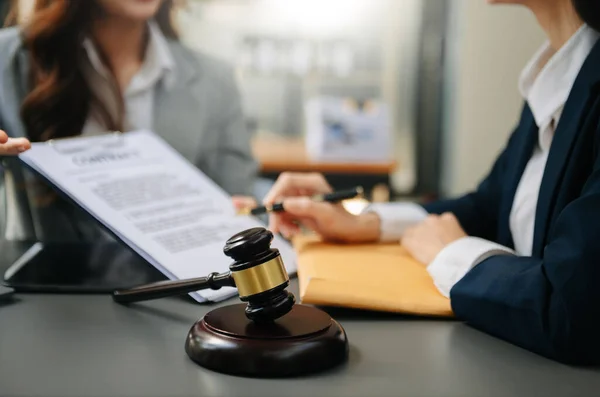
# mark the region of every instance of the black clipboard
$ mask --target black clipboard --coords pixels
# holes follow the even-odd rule
[[[109,294],[116,289],[128,288],[137,285],[169,279],[140,255],[119,236],[44,175],[18,157],[19,164],[53,189],[59,197],[82,211],[113,240],[99,243],[82,241],[64,243],[60,242],[41,242],[37,241],[19,242],[0,240],[0,270],[4,271],[2,284],[18,292],[47,293]],[[77,137],[47,141],[47,145],[54,145],[58,142],[76,141]],[[113,132],[114,137],[120,137],[120,132]]]

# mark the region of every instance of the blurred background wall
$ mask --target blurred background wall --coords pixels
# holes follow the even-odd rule
[[[489,170],[492,161],[502,148],[517,122],[522,104],[517,85],[518,77],[522,69],[538,47],[543,43],[544,37],[531,13],[523,7],[509,6],[489,6],[482,0],[450,0],[451,6],[448,47],[446,51],[448,59],[445,77],[443,145],[443,162],[441,183],[443,192],[452,195],[462,193],[474,187]]]
[[[509,6],[490,6],[482,0],[188,0],[186,9],[177,16],[184,41],[191,46],[225,60],[236,67],[249,125],[257,136],[303,136],[303,101],[317,94],[380,98],[390,104],[393,114],[394,156],[400,167],[391,177],[391,185],[400,196],[423,195],[456,195],[473,188],[486,173],[515,125],[522,102],[517,89],[517,79],[522,68],[544,39],[530,12],[523,7]],[[23,16],[34,0],[20,0]],[[0,5],[6,5],[7,0],[0,0]]]
[[[527,61],[542,42],[543,35],[530,12],[522,6],[490,6],[483,0],[307,0],[299,2],[285,0],[217,1],[191,1],[189,11],[181,17],[184,36],[190,45],[232,62],[238,66],[249,117],[260,134],[302,135],[302,101],[315,94],[355,95],[360,97],[377,96],[389,103],[394,113],[393,130],[398,171],[392,177],[393,187],[401,194],[457,195],[473,188],[486,173],[517,121],[522,101],[517,89],[518,76]],[[309,43],[340,45],[331,51],[339,57],[328,71],[310,69],[302,60]],[[297,57],[290,73],[277,71],[277,43],[283,48],[290,47]]]
[[[300,137],[304,134],[304,102],[314,96],[329,95],[362,99],[378,98],[391,105],[393,112],[394,155],[402,164],[392,178],[399,191],[410,191],[415,185],[415,153],[414,146],[416,115],[415,102],[419,61],[419,33],[422,17],[422,0],[306,0],[300,1],[278,0],[203,0],[188,2],[188,9],[180,15],[180,24],[184,40],[191,46],[232,63],[237,69],[250,128],[254,129],[258,136],[277,136]]]

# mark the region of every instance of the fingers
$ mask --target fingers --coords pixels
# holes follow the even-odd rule
[[[423,222],[407,228],[402,234],[401,243],[403,246],[406,241],[411,241],[416,239],[420,236],[423,229],[427,227],[426,223],[424,222]]]
[[[453,213],[449,212],[444,212],[440,217],[441,220],[448,221],[457,221],[457,220],[456,216]]]
[[[335,208],[331,203],[315,202],[310,197],[304,197],[293,197],[283,200],[283,205],[286,212],[271,214],[269,221],[269,229],[274,232],[280,232],[287,238],[301,231],[297,224],[300,224],[316,232],[321,232],[318,227],[319,224],[333,224]]]
[[[3,144],[7,142],[8,138],[8,136],[4,131],[0,130],[0,144]]]
[[[428,215],[425,220],[409,228],[403,233],[405,236],[409,236],[413,237],[417,235],[428,235],[444,226],[457,221],[453,213],[444,213],[440,215],[434,214]]]
[[[297,219],[289,214],[283,213],[272,213],[269,217],[269,230],[275,233],[281,233],[283,234],[295,232],[298,228],[296,224]]]
[[[235,209],[240,210],[240,209],[253,208],[257,206],[258,205],[256,200],[252,197],[244,196],[233,196],[232,198],[232,202],[234,206]]]
[[[416,227],[408,227],[402,234],[402,240],[408,239],[414,236],[416,231]]]
[[[313,219],[319,219],[323,220],[329,218],[334,210],[332,204],[324,202],[317,202],[308,197],[304,196],[305,197],[294,197],[288,198],[283,201],[283,205],[286,212],[287,213],[295,217]]]
[[[294,223],[292,222],[282,222],[279,226],[279,232],[284,236],[289,239],[300,232],[300,227]]]
[[[434,214],[429,214],[423,222],[425,224],[431,225],[439,221],[440,217],[438,215]]]
[[[456,217],[453,213],[449,212],[446,212],[440,215],[432,214],[428,215],[426,219],[423,222],[424,224],[429,225],[433,225],[437,224],[441,222],[448,223],[448,222],[457,223],[458,225],[458,221]]]
[[[31,148],[31,144],[27,139],[23,138],[9,138],[3,143],[0,142],[0,155],[16,155],[25,151]]]
[[[440,221],[447,227],[455,228],[458,229],[462,229],[462,227],[457,217],[453,213],[447,212],[448,213],[443,213],[440,217]]]
[[[332,191],[330,186],[322,175],[317,173],[283,173],[277,180],[270,191],[265,197],[264,204],[269,205],[284,197],[319,194],[322,193],[328,193]]]
[[[330,186],[322,175],[317,173],[282,173],[275,183],[272,188],[263,201],[264,205],[272,205],[273,203],[281,201],[287,197],[310,196],[319,193],[327,193],[332,191]],[[274,232],[280,232],[285,235],[286,232],[292,233],[297,231],[298,227],[293,223],[299,219],[297,214],[282,213],[284,214],[271,214],[269,218],[269,228]]]

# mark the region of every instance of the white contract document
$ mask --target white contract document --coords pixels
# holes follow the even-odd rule
[[[122,134],[111,134],[54,141],[46,143],[33,143],[31,149],[18,156],[22,161],[67,195],[167,277],[174,280],[206,276],[213,272],[227,272],[233,260],[223,254],[223,247],[230,237],[249,228],[265,226],[255,217],[236,215],[229,195],[158,136],[150,131],[135,131]],[[197,302],[218,301],[236,295],[235,288],[227,287],[219,290],[204,290],[190,294]],[[292,247],[277,235],[271,247],[279,249],[289,274],[296,273],[296,258]]]

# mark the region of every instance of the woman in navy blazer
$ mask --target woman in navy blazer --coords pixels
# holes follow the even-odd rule
[[[600,44],[594,41],[600,26],[600,2],[581,0],[507,0],[501,2],[522,3],[531,9],[548,35],[550,45],[522,78],[523,90],[528,93],[519,124],[489,174],[473,192],[457,199],[439,201],[420,207],[429,216],[421,217],[416,210],[398,206],[351,215],[338,205],[312,202],[305,196],[332,190],[321,175],[286,174],[279,179],[265,200],[267,204],[283,199],[287,213],[272,215],[270,228],[291,236],[296,230],[298,221],[320,233],[326,239],[344,242],[372,241],[397,232],[397,237],[413,256],[429,265],[428,271],[447,248],[475,239],[489,246],[473,263],[447,261],[435,264],[442,273],[448,269],[460,275],[447,286],[442,279],[436,284],[442,293],[446,287],[456,316],[479,329],[534,352],[559,361],[581,364],[600,364]],[[553,114],[543,114],[559,96],[570,73],[574,74],[562,101]],[[537,79],[546,79],[546,85],[533,94],[529,90]],[[532,216],[518,216],[523,208],[529,208]],[[543,139],[552,139],[544,156]],[[553,69],[552,73],[542,70],[538,76],[535,66]],[[514,250],[520,246],[529,247],[520,253]],[[531,234],[526,231],[529,220]]]

